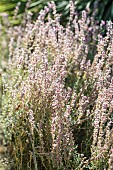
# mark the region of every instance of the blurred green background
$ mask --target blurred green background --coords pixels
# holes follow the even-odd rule
[[[98,13],[96,17],[97,17],[98,20],[113,20],[113,0],[73,0],[74,3],[78,12],[84,9],[86,9],[88,10],[90,14],[92,14],[94,7],[95,4],[97,4],[96,8],[98,9]],[[14,14],[14,9],[18,2],[22,2],[21,3],[19,10],[19,16],[21,16],[24,12],[25,7],[28,0],[0,0],[0,13],[4,13],[5,12],[9,14],[9,17],[11,21]],[[62,22],[66,22],[67,19],[69,15],[69,0],[53,0],[55,2],[57,9],[58,12],[62,14]],[[30,10],[37,16],[39,11],[46,5],[48,5],[46,4],[52,0],[32,0],[31,1],[29,9]]]

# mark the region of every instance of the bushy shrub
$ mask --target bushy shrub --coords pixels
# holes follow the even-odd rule
[[[105,26],[103,21],[99,27],[93,17],[89,18],[84,10],[82,13],[82,19],[78,18],[72,2],[70,2],[70,20],[65,29],[60,23],[60,17],[56,12],[56,5],[52,2],[40,12],[38,19],[33,24],[30,20],[30,15],[27,16],[25,27],[18,26],[13,29],[12,36],[9,46],[10,57],[7,69],[7,74],[3,75],[4,89],[1,122],[4,128],[5,137],[9,148],[9,151],[14,162],[14,169],[32,169],[61,170],[68,169],[73,170],[78,169],[107,169],[112,170],[113,154],[112,142],[113,136],[113,128],[112,130],[113,116],[112,112],[113,106],[113,100],[112,96],[113,92],[113,80],[112,75],[113,69],[112,67],[113,43],[112,39],[113,35],[112,23],[108,22],[106,25],[107,32],[104,38],[101,34],[102,27]],[[49,15],[49,11],[53,11],[54,18]],[[44,17],[49,19],[45,22]]]

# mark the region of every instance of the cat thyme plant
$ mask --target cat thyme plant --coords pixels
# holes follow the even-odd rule
[[[23,27],[20,25],[10,29],[12,36],[9,46],[9,62],[7,67],[7,71],[3,76],[4,92],[3,96],[1,122],[3,126],[5,136],[11,157],[13,159],[14,169],[20,170],[24,169],[45,170],[78,170],[86,168],[94,170],[97,169],[101,170],[106,169],[112,170],[113,164],[113,145],[112,141],[113,137],[113,112],[112,114],[113,106],[113,69],[112,65],[113,45],[113,31],[111,22],[107,22],[105,27],[103,20],[99,27],[93,17],[88,17],[85,11],[81,12],[83,17],[79,18],[76,12],[72,1],[70,1],[70,18],[69,22],[65,28],[60,23],[60,15],[56,13],[56,7],[54,2],[49,3],[48,6],[41,10],[39,16],[35,22],[30,21],[31,13],[28,14],[25,23],[27,24]],[[103,37],[101,33],[103,25],[106,29],[106,35]]]

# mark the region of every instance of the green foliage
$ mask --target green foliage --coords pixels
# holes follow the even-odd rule
[[[86,9],[91,16],[95,9],[96,10],[98,11],[96,16],[97,20],[101,21],[102,20],[113,20],[113,4],[111,0],[105,0],[101,1],[101,0],[96,1],[90,0],[73,0],[74,3],[76,7],[76,10],[79,12],[85,9]],[[18,3],[19,2],[21,2],[18,13],[18,19],[19,17],[21,18],[25,10],[26,6],[27,0],[19,0],[21,1],[16,0],[10,1],[12,0],[1,0],[0,3],[0,13],[5,12],[9,14],[9,16],[11,23],[16,24],[17,24],[21,21],[19,20],[13,20],[14,10],[14,9]],[[56,4],[57,12],[61,14],[62,15],[61,20],[61,22],[64,26],[65,24],[69,18],[69,0],[54,0],[55,4]],[[46,4],[52,0],[43,0],[35,1],[37,0],[32,0],[29,5],[28,7],[30,11],[34,13],[34,18],[36,19],[37,15],[38,17],[38,12],[42,9],[43,9]],[[96,5],[97,4],[99,5]]]
[[[95,170],[100,169],[98,170],[108,169],[108,165],[109,167],[108,162],[108,158],[107,157],[105,158],[97,158],[97,160],[96,161],[92,161],[91,166],[90,164],[90,168],[91,170]]]

